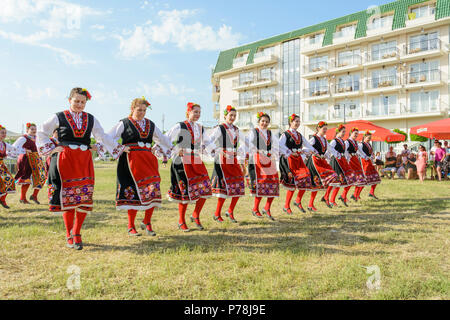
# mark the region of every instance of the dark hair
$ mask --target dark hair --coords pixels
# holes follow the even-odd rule
[[[425,146],[421,145],[420,144],[419,149],[422,149],[426,151],[426,150]]]
[[[268,122],[271,122],[271,119],[269,115],[267,114],[262,115],[258,120],[258,124],[264,116],[266,118],[270,121]]]
[[[77,94],[85,96],[88,101],[89,99],[88,92],[82,88],[76,87],[77,88],[73,88],[70,93],[69,98],[70,99],[72,98]]]
[[[288,117],[289,127],[296,119],[300,119],[300,116],[296,115],[294,116],[296,117],[290,118],[292,117]]]

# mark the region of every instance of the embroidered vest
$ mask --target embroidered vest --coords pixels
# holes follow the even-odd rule
[[[286,131],[284,134],[286,138],[286,145],[290,150],[297,149],[302,149],[303,143],[303,139],[301,134],[297,132],[299,139],[297,142],[292,135],[291,136],[290,132]]]
[[[124,125],[124,131],[121,136],[123,145],[136,143],[140,142],[149,143],[151,144],[153,141],[153,136],[155,128],[155,124],[149,119],[145,119],[146,125],[143,131],[138,123],[129,118],[124,118],[126,119],[121,120]]]
[[[58,121],[59,119],[58,137],[60,144],[64,146],[69,144],[80,145],[84,145],[89,146],[91,143],[91,135],[94,124],[94,118],[91,114],[83,112],[82,117],[83,123],[81,129],[78,129],[75,122],[71,116],[70,111],[65,111],[57,113]]]

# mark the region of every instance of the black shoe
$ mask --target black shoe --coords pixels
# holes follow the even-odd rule
[[[307,208],[309,212],[313,213],[317,212],[317,208],[315,211],[314,208],[309,207]]]
[[[327,201],[324,197],[320,200],[325,203],[328,208],[332,209],[333,208],[331,204],[330,205],[329,201]]]
[[[257,211],[252,211],[252,215],[257,218],[261,219],[264,217]]]
[[[138,237],[142,235],[138,233],[137,233],[136,228],[131,228],[129,229],[128,230],[128,235],[132,237]],[[136,233],[131,233],[131,231],[134,231],[132,230],[136,231]]]
[[[339,199],[347,208],[348,206],[348,204],[347,203],[341,195],[339,198]]]
[[[353,200],[356,202],[358,202],[358,201],[354,195],[352,195],[351,198]]]
[[[30,204],[26,199],[24,200],[19,200],[19,203],[24,204]]]
[[[195,218],[192,216],[190,217],[191,221],[191,222],[195,223],[195,226],[196,224],[198,230],[203,231],[205,229],[201,224],[199,218]]]
[[[301,205],[301,204],[294,202],[294,206],[296,206],[302,213],[306,213],[306,212],[302,206]]]
[[[232,223],[238,223],[238,221],[233,217],[235,216],[227,212],[226,215],[227,219],[228,217]]]
[[[10,209],[10,208],[6,203],[2,202],[0,202],[1,206],[6,209]]]
[[[224,222],[222,217],[220,216],[218,217],[214,215],[213,218],[213,220],[219,223],[223,223]]]
[[[75,242],[74,245],[74,249],[80,251],[78,250],[83,250],[83,244],[82,242],[78,243]],[[74,235],[71,237],[81,237],[81,235]]]
[[[264,208],[262,211],[262,214],[266,215],[270,220],[275,221],[275,220],[270,213],[270,211],[266,211]]]
[[[288,215],[293,215],[292,210],[289,208],[283,208],[283,212],[284,212]]]
[[[192,231],[187,227],[186,223],[182,223],[184,224],[179,224],[178,226],[179,230],[182,230],[183,232],[187,232],[185,233]],[[186,229],[181,228],[184,226],[186,226]]]
[[[36,204],[40,205],[40,203],[37,198],[38,197],[34,197],[32,194],[30,197],[30,200],[36,203]]]
[[[370,193],[369,192],[369,197],[373,198],[377,200],[380,198],[377,198],[374,194]]]
[[[146,234],[150,236],[156,236],[156,232],[152,231],[154,230],[150,231],[148,230],[147,226],[151,226],[151,224],[150,223],[146,225],[145,223],[141,222],[141,226],[140,224],[141,230],[145,230]]]

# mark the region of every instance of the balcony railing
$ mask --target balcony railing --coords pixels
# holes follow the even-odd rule
[[[304,73],[313,73],[318,72],[325,71],[329,69],[329,63],[324,61],[322,62],[311,63],[309,64],[304,66]]]
[[[411,72],[407,74],[407,84],[414,84],[419,83],[430,82],[441,81],[442,79],[442,75],[440,70],[439,69],[435,69],[433,70],[419,71],[415,72]]]
[[[399,115],[402,111],[405,112],[406,110],[405,106],[402,104],[390,104],[388,105],[382,105],[374,106],[373,104],[371,109],[366,109],[365,112],[365,116],[370,117],[377,117],[390,116]]]
[[[235,58],[233,61],[233,67],[243,66],[246,65],[248,57],[246,56],[242,56],[244,57]]]
[[[347,82],[342,82],[335,85],[335,89],[334,93],[338,94],[345,93],[356,92],[360,90],[360,82],[358,81],[349,81]]]
[[[314,113],[316,114],[309,113],[308,120],[311,121],[317,121],[328,120],[328,109],[327,111],[323,111],[319,113]]]
[[[354,38],[356,30],[356,29],[351,30],[353,31],[340,31],[333,33],[333,40],[341,40],[350,38]]]
[[[392,28],[393,20],[393,16],[388,17],[390,18],[385,18],[377,19],[375,23],[368,23],[367,26],[367,31],[372,32],[374,32],[378,30],[382,30]]]
[[[367,82],[367,89],[375,89],[386,88],[394,86],[400,85],[400,79],[396,76],[382,76],[384,77],[372,78],[368,79]]]
[[[340,68],[357,65],[361,65],[362,63],[362,58],[361,56],[357,54],[353,54],[353,55],[340,58],[336,61],[335,66],[336,68]]]
[[[250,107],[255,105],[266,104],[273,104],[277,103],[277,99],[275,95],[265,95],[263,96],[258,96],[251,98],[247,99],[235,100],[233,101],[233,105],[237,105],[236,106],[241,108]]]
[[[407,54],[415,54],[428,51],[437,50],[441,49],[442,44],[440,40],[436,38],[437,39],[432,39],[422,40],[412,41],[407,45],[406,45],[404,50],[406,55]]]
[[[312,88],[306,89],[304,91],[304,96],[309,97],[319,97],[321,96],[330,94],[329,86],[317,86]]]
[[[428,7],[427,9],[422,12],[421,16],[418,17],[417,14],[412,12],[407,14],[406,17],[406,23],[409,24],[413,23],[418,20],[429,19],[434,18],[435,16],[436,8],[434,7]]]
[[[267,82],[275,81],[276,77],[275,73],[273,73],[267,76],[261,76],[257,77],[249,78],[244,81],[240,80],[233,80],[232,83],[232,88],[234,89],[239,87],[248,86],[254,85]]]
[[[373,62],[387,59],[394,58],[399,56],[399,49],[396,47],[391,47],[374,51],[373,51],[367,55],[367,62]]]

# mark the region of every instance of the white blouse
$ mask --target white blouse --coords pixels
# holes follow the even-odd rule
[[[336,150],[336,147],[338,143],[335,138],[330,142],[329,146],[331,146],[328,148],[330,153],[337,159],[339,159],[343,156]],[[347,151],[347,146],[346,142],[339,138],[338,138],[344,147],[344,157]]]
[[[53,133],[55,129],[59,128],[59,121],[56,114],[40,126],[38,130],[37,135],[36,143],[40,154],[46,156],[50,154],[53,149],[55,149],[55,146],[49,138]],[[106,147],[107,151],[116,159],[123,153],[124,147],[116,142],[108,135],[104,131],[98,120],[94,116],[94,123],[92,133],[93,137],[97,140],[97,146],[99,150],[99,154],[103,154],[103,146]],[[71,114],[75,114],[72,111]]]
[[[188,121],[191,126],[194,134],[194,141],[202,140],[200,144],[202,149],[201,152],[205,151],[209,154],[214,155],[214,151],[216,146],[206,134],[202,134],[202,126],[196,122],[192,122]],[[166,134],[167,137],[172,144],[177,144],[178,139],[182,131],[180,123],[178,123],[170,129]],[[177,155],[182,148],[177,145],[172,149],[171,157]],[[183,134],[191,135],[187,132]]]
[[[358,155],[362,158],[366,160],[370,160],[371,158],[371,157],[366,155],[366,154],[363,150],[363,143],[359,143],[358,146]]]
[[[159,128],[155,126],[152,139],[154,140],[156,148],[160,147],[164,154],[166,154],[170,152],[172,148],[172,145],[170,141],[167,136],[162,133]],[[113,140],[117,142],[121,137],[124,131],[124,125],[123,121],[119,121],[119,123],[114,126],[108,133],[108,134]],[[145,130],[145,119],[141,121],[137,121],[143,130]]]
[[[345,141],[345,146],[346,150],[345,153],[345,158],[346,156],[347,160],[350,160],[351,158],[351,156],[348,150],[349,150],[350,142],[349,140],[353,141],[353,142],[359,149],[358,142],[353,140],[349,138],[349,139]],[[357,152],[356,152],[357,154],[359,153]]]
[[[244,135],[240,134],[239,128],[233,125],[227,125],[229,128],[229,130],[225,130],[231,135],[230,140],[233,141],[237,136],[238,142],[237,158],[239,162],[243,162],[245,159],[247,150],[246,147],[246,143]],[[209,137],[210,141],[214,143],[217,149],[221,144],[222,132],[219,126],[217,126],[210,132]],[[229,148],[234,148],[234,146],[229,146]]]
[[[6,156],[9,158],[17,158],[20,154],[24,154],[27,152],[22,148],[20,147],[18,148],[5,142],[0,141],[0,151],[4,151],[6,148]]]
[[[302,138],[303,143],[302,147],[302,151],[306,153],[315,153],[315,149],[312,146],[307,139],[305,139],[303,135],[297,131],[292,129],[289,129],[290,132],[295,135],[296,134],[300,137]],[[292,151],[286,146],[287,139],[285,134],[282,134],[279,142],[279,146],[280,154],[286,157],[289,157],[292,153]],[[303,154],[302,153],[302,158],[305,159],[307,155]]]
[[[13,147],[17,148],[19,150],[23,150],[23,145],[26,143],[27,139],[23,136],[22,136],[16,140],[13,145]],[[32,138],[31,136],[28,137]],[[36,142],[36,139],[35,140]]]
[[[253,129],[249,132],[247,144],[248,142],[248,153],[251,155],[255,154],[259,151],[256,145],[253,145],[257,134],[255,129]],[[271,152],[270,152],[275,158],[279,158],[280,148],[280,143],[279,139],[276,135],[272,134],[271,137],[272,141],[271,142]],[[267,141],[268,137],[268,130],[266,129],[259,129],[260,139],[260,140]]]
[[[320,138],[322,142],[322,143],[327,146],[326,150],[324,156],[325,158],[330,159],[331,157],[330,149],[328,146],[329,145],[328,142],[325,137],[316,136]],[[320,153],[318,152],[322,150],[318,150],[314,147],[315,141],[314,135],[309,141],[309,143],[315,151],[316,153]]]

